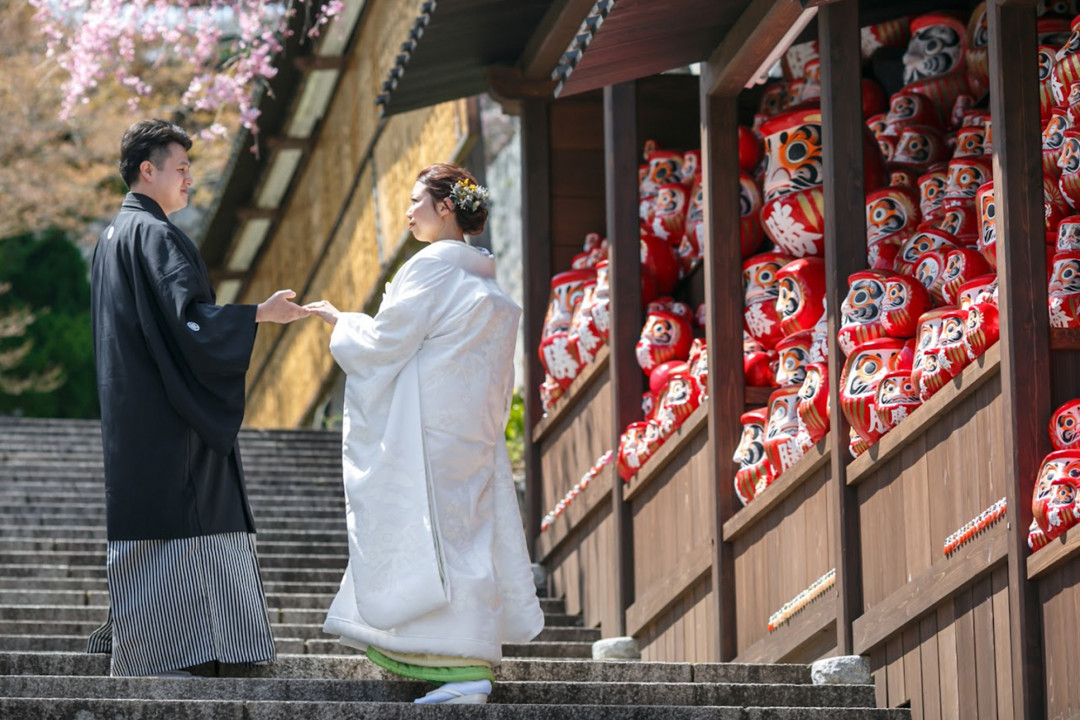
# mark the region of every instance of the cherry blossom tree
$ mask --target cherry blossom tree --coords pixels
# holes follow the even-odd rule
[[[183,68],[189,77],[181,102],[194,113],[209,113],[213,119],[203,130],[203,136],[224,136],[229,130],[219,121],[222,110],[237,110],[241,125],[256,135],[258,116],[257,98],[260,87],[277,73],[273,63],[290,33],[290,21],[298,11],[305,13],[304,34],[313,39],[343,8],[342,0],[282,0],[278,2],[259,0],[29,0],[36,9],[36,21],[47,39],[48,53],[66,73],[60,115],[61,121],[72,117],[106,83],[112,81],[127,89],[132,107],[154,92],[155,70],[166,64]]]

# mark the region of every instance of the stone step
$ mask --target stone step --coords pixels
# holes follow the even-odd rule
[[[104,480],[80,480],[36,479],[12,481],[6,481],[0,473],[0,492],[5,496],[31,496],[37,501],[58,498],[88,498],[95,501],[100,500],[104,492]],[[319,495],[343,495],[343,489],[340,471],[321,478],[310,477],[303,482],[298,482],[293,478],[270,478],[247,475],[246,484],[250,495],[296,495],[300,496]]]
[[[53,551],[26,551],[4,550],[0,551],[0,564],[63,565],[75,565],[105,567],[105,555],[103,547],[100,552]],[[337,552],[320,554],[263,552],[260,546],[258,555],[260,568],[323,568],[344,570],[347,560],[347,547],[342,545],[336,547]]]
[[[278,516],[265,513],[255,513],[257,531],[280,529],[314,531],[340,530],[344,525],[344,511],[337,511],[337,517],[300,517]],[[24,509],[18,512],[0,513],[0,526],[61,526],[68,523],[81,526],[91,522],[105,528],[105,519],[103,513],[88,517],[82,514],[68,512],[40,515],[27,513]]]
[[[54,635],[87,636],[104,623],[107,617],[107,607],[84,608],[91,611],[78,618],[71,617],[64,613],[56,613],[51,617],[24,618],[24,613],[8,613],[6,608],[0,608],[0,635]],[[311,619],[317,622],[300,623],[279,621],[279,611],[270,610],[270,617],[274,638],[282,638],[306,640],[325,640],[329,636],[322,631],[326,610],[313,611]],[[572,627],[545,627],[535,640],[539,642],[561,643],[566,642],[594,642],[600,639],[600,630]],[[16,606],[16,609],[31,608],[35,606]]]
[[[42,590],[31,588],[9,590],[0,590],[0,605],[25,605],[104,606],[108,604],[108,595],[106,591],[84,591]],[[271,609],[281,608],[304,609],[328,609],[335,593],[267,593],[266,597],[268,605]]]
[[[77,652],[86,650],[87,634],[67,635],[52,633],[34,634],[0,634],[0,651],[43,652]],[[508,643],[503,645],[503,654],[508,657],[572,658],[582,659],[591,657],[591,643],[559,642],[534,642],[525,643]],[[275,636],[275,644],[279,653],[330,655],[354,655],[357,651],[327,636],[310,639]]]
[[[71,526],[51,525],[0,525],[0,538],[17,539],[64,538],[72,540],[99,541],[106,542],[106,529],[104,525]],[[329,543],[339,543],[343,545],[348,541],[344,522],[340,522],[339,531],[310,530],[293,530],[273,529],[263,530],[258,533],[258,542],[260,549],[265,542]]]
[[[639,662],[622,662],[562,659],[506,658],[496,670],[498,680],[586,682],[684,683],[693,681],[737,683],[809,684],[810,666],[789,664],[784,665]],[[261,666],[239,665],[224,665],[217,667],[220,675],[234,677],[280,677],[357,680],[395,678],[357,653],[350,655],[307,655],[279,654],[275,663]],[[0,652],[0,675],[25,675],[108,676],[108,656],[89,655],[82,652]]]
[[[91,699],[12,699],[0,699],[0,716],[16,718],[77,718],[81,720],[118,720],[122,718],[138,718],[146,720],[295,720],[299,717],[309,720],[411,720],[419,718],[475,718],[483,720],[609,720],[616,718],[623,720],[870,720],[910,720],[910,710],[779,708],[700,707],[583,705],[579,706],[521,705],[495,703],[477,706],[442,706],[431,708],[405,703],[310,702],[202,701],[174,701]]]
[[[9,519],[28,515],[39,520],[55,524],[67,518],[84,523],[92,521],[105,522],[105,507],[103,499],[100,503],[69,503],[50,505],[28,503],[16,504],[7,503],[0,506],[0,524],[8,524]],[[332,503],[307,503],[300,507],[283,505],[276,503],[269,499],[251,502],[251,508],[258,524],[258,518],[267,519],[290,519],[301,523],[313,520],[344,520],[344,500],[343,495],[339,502]],[[32,508],[32,513],[28,513],[28,508]]]
[[[48,538],[0,537],[0,557],[9,552],[30,553],[57,553],[100,554],[104,552],[107,542],[103,539],[69,539],[60,537]],[[347,545],[344,531],[340,542],[292,541],[284,541],[261,537],[257,540],[257,547],[260,557],[265,554],[296,555],[314,554],[319,555],[347,555]]]
[[[407,702],[431,689],[427,683],[410,681],[297,679],[293,678],[82,678],[19,675],[0,678],[0,696],[12,698],[135,699],[207,701],[212,700],[353,702]],[[720,683],[608,683],[505,681],[496,684],[490,700],[494,703],[513,704],[640,706],[656,705],[695,706],[868,708],[874,706],[873,686],[724,684]]]
[[[20,578],[87,578],[105,580],[105,570],[103,562],[100,566],[86,565],[50,565],[28,564],[0,564],[0,577]],[[264,582],[307,582],[332,583],[336,589],[340,581],[344,570],[322,568],[314,569],[305,567],[283,568],[272,568],[260,567],[260,573]]]

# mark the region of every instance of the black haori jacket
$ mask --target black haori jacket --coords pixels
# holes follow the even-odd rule
[[[102,233],[94,254],[91,277],[93,333],[104,452],[108,540],[172,539],[228,532],[255,532],[244,484],[237,437],[244,411],[245,377],[256,333],[255,305],[217,306],[205,265],[194,243],[168,219],[158,204],[146,196],[129,192],[112,224]]]

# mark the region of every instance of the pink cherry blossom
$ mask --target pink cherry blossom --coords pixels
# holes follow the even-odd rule
[[[29,0],[36,10],[36,19],[47,42],[48,53],[67,74],[60,117],[66,120],[91,98],[100,84],[112,81],[130,90],[132,105],[154,92],[150,75],[142,70],[169,63],[190,73],[190,80],[182,101],[192,110],[216,113],[231,107],[239,112],[242,125],[257,135],[259,111],[256,106],[259,90],[278,73],[274,63],[291,33],[288,26],[300,6],[310,0],[117,0]],[[305,36],[312,38],[345,9],[341,0],[331,0],[318,7],[307,5]],[[224,130],[217,122],[201,134],[205,137],[220,137]]]

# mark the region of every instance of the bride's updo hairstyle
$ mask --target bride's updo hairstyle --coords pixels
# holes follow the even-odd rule
[[[447,198],[451,199],[458,225],[465,235],[476,236],[483,232],[488,216],[487,192],[467,170],[453,164],[440,163],[429,166],[420,171],[416,180],[425,186],[437,204]]]

